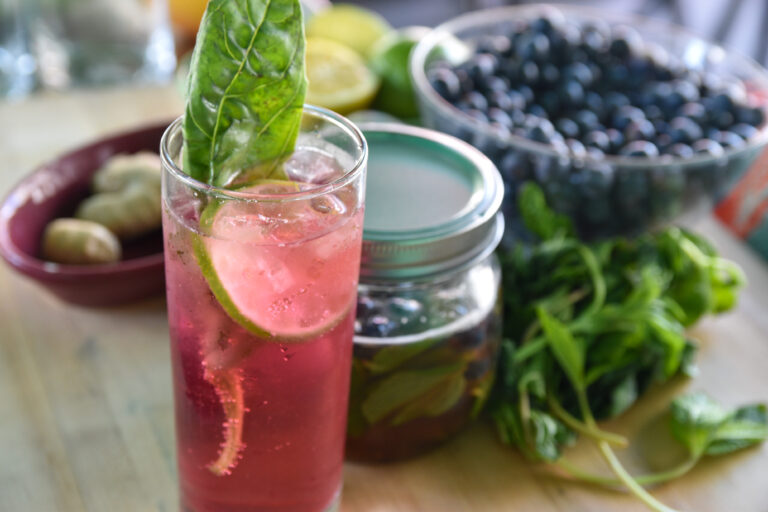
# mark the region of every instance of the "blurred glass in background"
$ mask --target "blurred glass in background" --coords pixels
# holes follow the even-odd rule
[[[27,7],[28,0],[0,0],[0,97],[6,96],[12,98],[21,97],[33,89],[35,85],[36,62],[30,51],[28,26],[22,22],[26,17],[22,10],[22,4]]]
[[[165,82],[171,79],[176,63],[173,36],[169,21],[167,0],[0,0],[0,94],[9,97],[19,96],[36,86],[52,89]]]

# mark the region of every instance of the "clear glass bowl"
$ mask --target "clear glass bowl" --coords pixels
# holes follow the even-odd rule
[[[723,197],[745,172],[768,140],[768,126],[763,124],[744,147],[727,149],[721,157],[698,155],[692,158],[676,158],[668,155],[650,158],[613,156],[576,158],[570,154],[556,151],[554,147],[512,134],[501,137],[490,125],[472,118],[441,97],[428,82],[427,72],[437,60],[458,64],[470,57],[478,41],[491,35],[509,35],[521,20],[529,20],[552,13],[552,6],[529,5],[498,8],[468,13],[437,27],[413,49],[410,65],[424,125],[464,139],[480,149],[496,163],[505,181],[505,200],[503,208],[507,222],[507,242],[524,231],[516,214],[514,199],[517,188],[524,181],[532,180],[542,185],[551,206],[571,217],[582,236],[596,238],[619,234],[631,235],[701,214]],[[742,81],[745,87],[749,104],[765,109],[768,97],[768,72],[752,60],[697,37],[676,26],[636,16],[580,7],[556,6],[557,10],[570,22],[578,26],[590,23],[631,26],[640,34],[645,44],[661,48],[690,68]]]

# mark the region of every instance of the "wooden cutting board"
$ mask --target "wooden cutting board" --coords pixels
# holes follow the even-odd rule
[[[178,511],[168,340],[164,301],[160,298],[121,308],[90,310],[64,304],[0,264],[0,512]],[[498,443],[490,425],[478,424],[432,454],[404,463],[381,466],[346,465],[342,512],[555,512],[645,511],[641,505],[622,493],[600,490],[558,478],[549,468],[530,464],[514,451]],[[606,426],[637,440],[635,449],[621,455],[634,470],[648,469],[649,447],[666,435],[661,420],[671,396],[687,388],[705,390],[728,406],[768,399],[768,267],[711,219],[704,219],[698,227],[727,255],[743,265],[751,282],[735,312],[700,324],[694,334],[701,339],[700,376],[691,381],[679,381],[646,397],[624,417]],[[162,88],[39,96],[22,103],[0,105],[1,195],[36,165],[65,150],[109,133],[168,118],[181,112],[181,102],[172,88]],[[705,463],[684,478],[653,490],[663,501],[686,512],[768,512],[768,445]],[[587,442],[568,452],[568,458],[599,471],[605,470]]]

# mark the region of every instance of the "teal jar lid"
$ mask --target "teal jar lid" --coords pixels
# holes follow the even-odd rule
[[[362,279],[417,279],[468,266],[488,256],[497,246],[503,233],[504,221],[499,211],[504,192],[502,179],[493,163],[477,149],[454,137],[431,130],[395,123],[367,123],[360,126],[369,145],[361,274]]]

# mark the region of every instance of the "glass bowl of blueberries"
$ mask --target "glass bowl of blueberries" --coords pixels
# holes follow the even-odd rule
[[[514,206],[519,184],[532,179],[542,187],[552,208],[569,215],[582,236],[590,239],[616,235],[631,235],[698,215],[729,192],[767,142],[768,72],[752,60],[697,37],[676,26],[640,17],[579,7],[528,5],[484,10],[463,15],[436,28],[417,45],[411,56],[411,70],[424,124],[468,141],[494,160],[505,182],[505,200],[502,209],[507,219],[507,243],[524,232]]]

